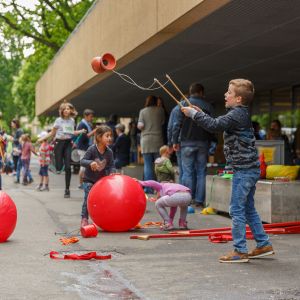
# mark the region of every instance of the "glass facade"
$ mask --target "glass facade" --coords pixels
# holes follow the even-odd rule
[[[286,150],[296,164],[299,164],[300,160],[300,85],[295,85],[295,86],[276,89],[256,93],[251,109],[252,115],[252,120],[258,122],[260,126],[260,136],[264,139],[276,139],[269,134],[272,133],[272,128],[270,131],[270,125],[273,120],[279,120],[282,125],[282,134],[286,135],[288,139]]]

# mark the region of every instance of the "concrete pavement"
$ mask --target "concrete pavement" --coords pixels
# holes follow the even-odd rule
[[[220,264],[217,257],[231,250],[232,243],[222,244],[211,244],[206,237],[183,239],[165,239],[144,241],[138,240],[130,240],[129,236],[136,232],[116,233],[106,233],[100,232],[97,238],[88,239],[80,238],[79,243],[68,246],[62,246],[55,232],[68,232],[79,229],[81,207],[83,192],[77,188],[78,176],[72,176],[71,199],[63,199],[64,185],[64,175],[56,175],[50,174],[50,192],[39,192],[34,189],[38,179],[36,175],[34,184],[25,186],[14,184],[12,177],[3,175],[4,186],[3,190],[9,194],[17,205],[18,213],[17,227],[7,243],[0,244],[0,299],[300,299],[300,235],[284,235],[271,237],[276,252],[275,256],[263,259],[255,260],[245,264]],[[96,250],[100,253],[111,253],[113,256],[111,260],[103,262],[95,261],[59,261],[51,260],[48,253],[52,250],[61,251],[63,250],[80,253]],[[189,225],[192,229],[230,226],[230,219],[220,215],[202,215],[198,209],[195,214],[188,214]],[[160,221],[153,204],[148,201],[146,214],[141,222]],[[135,231],[140,234],[158,233],[160,229],[151,228]],[[35,161],[32,166],[33,174],[37,174],[38,167]],[[249,241],[250,248],[254,247],[254,241]]]

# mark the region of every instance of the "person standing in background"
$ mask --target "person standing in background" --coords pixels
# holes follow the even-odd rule
[[[139,116],[137,128],[141,130],[141,151],[143,156],[144,162],[144,180],[155,180],[154,166],[154,162],[159,155],[159,149],[163,144],[163,136],[162,127],[165,121],[164,111],[161,107],[157,106],[157,97],[152,95],[151,95],[146,98],[145,107],[140,111]],[[150,188],[145,188],[145,191],[149,193],[152,191]]]
[[[77,130],[82,130],[82,129],[86,130],[86,133],[84,133],[80,134],[78,138],[76,140],[76,147],[78,151],[80,157],[80,161],[82,159],[89,146],[93,145],[93,136],[95,132],[96,129],[93,129],[92,120],[93,122],[94,115],[94,111],[90,109],[85,109],[83,113],[83,118],[80,122],[77,127]],[[84,167],[80,166],[79,177],[79,184],[78,188],[83,189],[83,183]]]

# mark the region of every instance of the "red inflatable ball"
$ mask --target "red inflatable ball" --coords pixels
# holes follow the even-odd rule
[[[15,205],[13,201],[5,192],[1,191],[0,192],[0,243],[6,241],[10,236],[13,232],[15,228],[17,220],[17,210]]]
[[[88,211],[94,223],[105,231],[116,232],[128,231],[136,226],[143,217],[146,207],[146,201],[145,194],[140,184],[130,177],[125,175],[114,174],[105,177],[98,181],[92,188],[88,197]]]

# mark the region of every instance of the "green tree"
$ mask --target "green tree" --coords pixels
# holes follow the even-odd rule
[[[16,110],[11,91],[13,85],[14,77],[18,72],[21,66],[21,62],[23,58],[22,51],[19,51],[20,47],[20,41],[15,38],[11,38],[8,44],[8,40],[3,41],[3,43],[0,43],[0,105],[0,109],[2,114],[1,119],[1,123],[7,130],[9,125],[10,121],[15,115]],[[8,45],[9,46],[11,50],[8,49]]]
[[[35,114],[35,84],[47,68],[55,54],[60,48],[94,1],[95,0],[38,0],[33,8],[29,8],[19,3],[18,0],[0,0],[0,45],[1,49],[0,58],[0,78],[5,78],[0,86],[0,93],[6,96],[0,96],[1,109],[5,109],[6,121],[16,115],[20,116],[25,115],[32,119]],[[22,55],[26,49],[31,49],[32,54],[26,58]],[[17,40],[19,43],[12,42]]]

